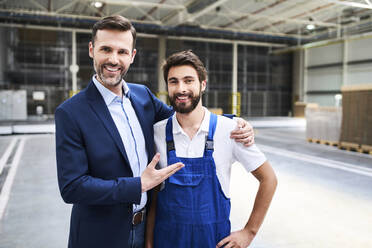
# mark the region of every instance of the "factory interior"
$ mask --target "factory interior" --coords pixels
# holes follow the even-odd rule
[[[207,87],[201,98],[204,106],[216,114],[233,114],[249,122],[253,127],[256,146],[263,152],[276,173],[278,185],[269,210],[259,231],[249,248],[307,248],[372,247],[372,77],[372,0],[110,0],[0,0],[0,248],[53,248],[68,247],[71,205],[63,202],[58,185],[56,160],[55,111],[59,105],[85,89],[90,83],[95,72],[88,48],[94,23],[107,16],[120,15],[129,19],[137,31],[136,56],[124,78],[126,82],[144,85],[159,99],[169,105],[167,86],[160,68],[166,58],[176,52],[191,50],[198,55],[208,71]],[[230,187],[231,211],[231,231],[242,229],[250,216],[258,186],[257,180],[236,161],[232,166]]]

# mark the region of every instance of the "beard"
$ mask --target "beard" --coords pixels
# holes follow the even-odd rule
[[[122,72],[118,75],[114,77],[110,77],[109,75],[105,75],[104,70],[105,70],[104,67],[107,66],[111,66],[111,67],[116,66],[110,63],[100,64],[102,65],[100,65],[95,62],[94,63],[94,68],[100,81],[107,85],[108,86],[112,86],[114,87],[120,84],[120,83],[126,74],[128,70],[122,67],[120,67],[121,71]]]
[[[168,96],[171,105],[175,111],[182,114],[186,114],[191,112],[195,109],[199,102],[201,97],[201,92],[199,92],[199,94],[194,96],[194,94],[192,93],[188,93],[184,94],[178,93],[172,96]],[[187,96],[191,98],[191,104],[188,106],[187,107],[187,103],[182,102],[177,104],[177,97],[179,97],[180,96]]]

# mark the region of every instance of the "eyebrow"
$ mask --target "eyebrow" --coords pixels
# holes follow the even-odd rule
[[[184,76],[186,77],[181,78],[185,80],[186,79],[195,79],[195,77],[193,76]],[[173,80],[178,80],[178,78],[174,77],[172,77],[168,79],[168,81]]]
[[[112,50],[114,49],[110,46],[108,45],[102,45],[98,47],[100,48],[98,49],[108,48]],[[130,50],[126,48],[119,48],[118,51],[125,51],[129,52]]]

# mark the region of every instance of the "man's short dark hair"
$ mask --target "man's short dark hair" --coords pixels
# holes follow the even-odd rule
[[[188,51],[184,51],[176,53],[168,57],[162,67],[163,71],[163,75],[165,82],[167,82],[168,76],[169,71],[171,67],[186,65],[192,66],[197,72],[200,83],[205,80],[207,79],[207,73],[206,69],[204,65],[196,54],[195,54],[190,50],[186,50]]]
[[[109,16],[102,19],[94,24],[92,31],[92,41],[93,45],[96,38],[96,34],[98,30],[110,30],[127,31],[131,31],[133,39],[133,44],[132,49],[134,49],[136,44],[136,30],[128,19],[122,16],[118,15],[113,15],[115,16]]]

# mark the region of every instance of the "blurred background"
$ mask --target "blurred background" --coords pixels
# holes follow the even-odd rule
[[[124,80],[130,82],[144,84],[163,101],[167,101],[166,85],[159,68],[165,58],[175,52],[191,49],[199,56],[207,68],[209,75],[206,92],[203,96],[203,104],[216,113],[233,113],[251,122],[256,132],[256,142],[268,157],[279,177],[278,190],[266,220],[251,247],[372,247],[372,239],[368,236],[372,231],[372,153],[372,0],[140,0],[136,1],[122,0],[89,1],[85,0],[0,0],[0,247],[66,247],[68,234],[70,206],[62,202],[57,188],[54,143],[54,111],[58,105],[87,86],[94,72],[88,49],[93,23],[105,16],[117,14],[130,18],[138,33],[136,58]],[[257,184],[251,176],[244,177],[239,165],[234,166],[232,172],[233,229],[240,229],[246,221],[251,208]]]

